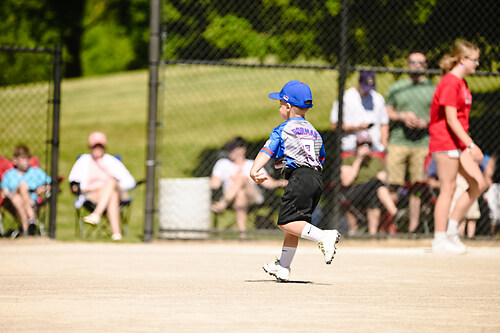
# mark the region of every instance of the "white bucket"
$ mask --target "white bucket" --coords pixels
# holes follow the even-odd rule
[[[178,239],[207,238],[209,233],[205,232],[174,231],[177,230],[209,231],[211,220],[210,208],[211,200],[210,177],[198,177],[196,178],[183,178],[161,179],[159,183],[159,220],[160,238],[174,238]]]

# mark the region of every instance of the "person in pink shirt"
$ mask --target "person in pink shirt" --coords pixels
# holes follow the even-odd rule
[[[78,158],[73,167],[68,178],[72,186],[72,191],[78,194],[80,190],[82,198],[95,204],[95,208],[90,215],[84,217],[84,222],[94,225],[100,223],[102,215],[106,212],[111,227],[113,240],[119,240],[122,238],[120,225],[120,203],[128,199],[127,191],[135,187],[136,183],[133,177],[121,161],[114,156],[105,153],[107,141],[106,135],[101,132],[92,132],[88,139],[88,143],[91,153],[82,155]]]
[[[472,96],[465,80],[466,76],[474,73],[479,63],[479,49],[472,43],[465,41],[457,41],[452,51],[441,59],[439,64],[445,73],[436,89],[430,108],[430,116],[429,131],[430,137],[429,152],[437,162],[437,173],[440,180],[440,192],[435,206],[434,215],[435,230],[432,246],[434,253],[447,253],[462,254],[466,252],[466,247],[460,240],[458,229],[458,223],[472,204],[487,187],[486,181],[479,167],[483,159],[483,153],[468,134],[469,126],[469,117],[472,101]],[[459,172],[468,182],[468,189],[458,199],[452,212],[450,213],[451,204],[456,185],[456,179]]]

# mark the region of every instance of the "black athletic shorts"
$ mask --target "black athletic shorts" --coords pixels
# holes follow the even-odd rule
[[[351,205],[360,209],[377,208],[381,208],[382,205],[378,197],[377,192],[378,188],[384,186],[384,185],[379,179],[375,178],[365,183],[360,184],[347,188],[345,194],[346,199],[350,202]]]
[[[314,169],[306,167],[302,167],[296,169],[291,172],[288,185],[286,186],[284,194],[282,198],[278,220],[278,225],[283,225],[295,221],[304,221],[311,222],[312,214],[318,203],[321,197],[323,189],[323,183],[320,172]]]

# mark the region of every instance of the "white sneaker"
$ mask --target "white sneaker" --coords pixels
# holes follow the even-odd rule
[[[119,233],[113,233],[111,237],[112,240],[114,241],[118,241],[122,239],[122,235]]]
[[[465,254],[466,252],[466,248],[465,246],[461,247],[456,245],[447,238],[439,240],[434,239],[432,242],[432,249],[433,253],[438,254],[454,254],[458,255]]]
[[[97,214],[93,214],[93,213],[83,218],[84,222],[89,224],[96,225],[100,223],[101,218]]]
[[[289,274],[291,270],[290,268],[286,268],[281,266],[279,262],[279,259],[276,259],[275,263],[269,264],[265,263],[262,267],[266,273],[270,274],[276,278],[278,282],[287,282],[289,279]]]
[[[326,265],[327,264],[331,264],[331,263],[336,252],[336,248],[335,245],[339,240],[341,235],[340,234],[337,230],[325,230],[327,234],[327,236],[322,240],[318,243],[318,246],[324,255]]]
[[[460,238],[459,233],[455,233],[451,234],[447,234],[447,237],[449,241],[450,242],[458,249],[459,249],[465,253],[467,252],[467,248],[465,244],[462,242]]]

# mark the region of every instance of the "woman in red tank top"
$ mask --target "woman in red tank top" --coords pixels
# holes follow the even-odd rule
[[[472,204],[487,187],[485,179],[478,165],[483,159],[483,153],[468,134],[469,124],[469,116],[472,100],[470,91],[464,78],[468,75],[474,73],[479,63],[479,50],[474,44],[464,41],[457,41],[452,51],[442,58],[439,65],[446,73],[437,87],[431,104],[429,130],[430,135],[429,152],[436,161],[438,177],[440,181],[440,192],[436,203],[434,212],[435,230],[433,244],[433,252],[442,252],[460,254],[466,253],[466,247],[460,240],[458,232],[458,223]],[[451,203],[456,184],[456,177],[459,172],[467,181],[470,187],[459,198],[452,212],[450,213]]]

